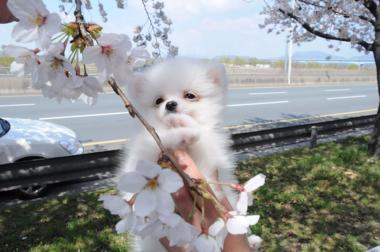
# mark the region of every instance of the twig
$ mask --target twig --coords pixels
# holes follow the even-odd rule
[[[75,0],[76,8],[74,12],[74,14],[76,19],[76,23],[78,26],[79,32],[81,37],[84,39],[86,46],[93,46],[94,44],[93,40],[91,36],[87,31],[85,27],[85,24],[82,12],[82,7],[81,9],[82,3],[82,1],[80,0]]]
[[[146,3],[142,0],[141,2],[142,2],[144,9],[145,12],[149,21],[151,28],[153,31],[153,35],[155,39],[156,43],[158,43],[158,40],[156,36],[155,37],[156,30],[155,32],[155,27],[150,16],[150,14],[147,9]],[[159,47],[158,48],[157,47],[158,51],[158,52],[161,57],[161,51]]]

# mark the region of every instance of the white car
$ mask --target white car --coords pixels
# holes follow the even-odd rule
[[[2,164],[46,158],[60,157],[64,156],[80,154],[83,153],[83,148],[81,144],[78,140],[75,133],[71,130],[63,126],[47,122],[27,119],[7,118],[0,118],[0,165]],[[19,192],[23,195],[30,198],[37,197],[46,189],[46,185],[40,185],[38,186],[32,186],[19,189]]]

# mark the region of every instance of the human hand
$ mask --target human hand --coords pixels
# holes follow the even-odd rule
[[[192,218],[188,221],[200,231],[207,231],[208,227],[214,223],[219,218],[219,214],[213,205],[209,201],[205,201],[205,205],[204,218],[202,218],[202,213],[197,209],[193,210],[193,199],[191,196],[190,190],[185,186],[173,195],[177,211],[186,221],[191,214]],[[192,178],[199,179],[204,179],[204,177],[191,158],[185,151],[179,150],[173,152],[173,155],[180,167],[186,173]],[[224,252],[237,251],[246,252],[250,251],[248,241],[245,235],[234,235],[228,234],[224,243]],[[167,241],[164,239],[161,241],[168,251],[173,252],[182,251],[182,248],[173,248],[168,246]],[[233,209],[226,198],[220,201],[227,211],[229,211]]]
[[[17,20],[9,10],[7,6],[7,0],[0,0],[0,23],[9,23]]]

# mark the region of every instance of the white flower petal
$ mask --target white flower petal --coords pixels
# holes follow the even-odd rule
[[[101,52],[100,53],[100,48],[96,46],[92,46],[94,47],[86,47],[84,51],[83,52],[83,62],[88,64],[89,63],[96,63],[99,56],[100,56]]]
[[[176,173],[173,171],[169,169],[162,169],[160,172],[160,174],[158,180],[159,183],[161,188],[165,191],[169,193],[173,193],[175,192],[183,186],[183,181],[181,177]]]
[[[225,229],[225,221],[224,223],[223,219],[219,218],[209,227],[208,233],[211,235],[216,237],[221,232],[224,227]]]
[[[122,216],[125,216],[131,212],[131,208],[130,207],[124,200],[124,199],[118,196],[110,195],[101,195],[99,199],[99,200],[103,201],[103,204],[104,208],[105,208],[111,212],[111,214]]]
[[[161,214],[166,215],[170,214],[174,212],[175,206],[174,202],[170,194],[166,192],[161,190],[157,190],[157,198],[158,196],[157,205],[157,212],[159,212]]]
[[[136,172],[140,174],[142,176],[147,178],[151,178],[151,179],[156,177],[160,174],[161,168],[161,167],[154,163],[144,160],[139,160],[137,163],[136,168]]]
[[[25,23],[23,23],[20,21],[15,25],[11,35],[17,42],[20,42],[27,43],[37,39],[38,37],[38,28],[37,26],[27,27]]]
[[[250,235],[248,238],[248,242],[250,247],[254,249],[254,251],[258,251],[258,249],[259,249],[261,245],[263,240],[262,241],[261,237],[254,235]]]
[[[249,180],[245,183],[244,187],[246,191],[250,192],[254,191],[260,187],[265,184],[265,182],[266,176],[262,174],[258,174]]]
[[[247,213],[248,203],[248,193],[246,192],[241,192],[239,195],[237,203],[236,209],[240,214],[245,215]]]
[[[141,216],[142,217],[149,215],[151,213],[156,209],[157,205],[157,201],[161,201],[161,199],[157,199],[157,194],[150,190],[143,190],[143,191],[138,194],[137,193],[135,204],[135,211],[137,216]]]
[[[19,75],[19,77],[24,75],[25,74],[24,69],[24,64],[21,64],[14,61],[14,62],[11,63],[10,68],[10,72],[17,75],[18,77]]]
[[[174,227],[179,224],[180,221],[182,221],[182,218],[178,215],[174,213],[173,214],[167,215],[160,215],[159,218],[162,222],[171,227]]]
[[[26,4],[31,4],[33,6],[34,10],[38,12],[39,15],[46,17],[49,13],[49,12],[44,3],[40,0],[28,1],[30,0],[24,0],[23,1],[28,3]],[[25,4],[24,5],[25,7]]]
[[[118,185],[118,189],[121,191],[127,192],[134,193],[140,192],[144,187],[145,186],[147,181],[140,174],[136,172],[129,172],[124,174],[119,178]]]
[[[12,57],[17,57],[29,55],[31,54],[31,50],[30,50],[27,48],[19,46],[13,45],[4,45],[2,46],[3,54]]]
[[[46,22],[42,27],[46,32],[47,35],[52,35],[60,31],[61,23],[61,19],[58,13],[50,13],[47,17]]]
[[[11,0],[7,1],[7,6],[11,13],[20,20],[25,20],[32,19],[38,14],[36,10],[34,8],[32,4],[27,0]]]
[[[220,251],[219,247],[214,239],[209,236],[210,237],[208,237],[203,234],[197,238],[194,243],[194,245],[197,251],[200,252],[220,252]]]
[[[247,233],[247,229],[248,225],[246,218],[243,216],[235,216],[233,217],[228,219],[226,224],[228,232],[235,235],[239,234],[243,234]]]
[[[258,220],[259,222],[260,216],[258,215],[247,215],[249,216],[245,216],[246,220],[248,224],[249,225],[253,225],[257,224]]]
[[[135,227],[137,223],[137,221],[136,217],[132,214],[130,215],[129,215],[125,218],[120,221],[116,224],[115,228],[118,234],[123,233],[129,232],[133,230]]]

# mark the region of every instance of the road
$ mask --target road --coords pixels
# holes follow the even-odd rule
[[[370,112],[375,113],[378,102],[378,95],[376,85],[349,85],[314,87],[260,88],[230,89],[228,92],[225,113],[225,126],[249,123],[259,123],[271,120],[278,120],[311,117],[321,115],[341,114],[354,115],[360,112]],[[121,142],[135,134],[139,126],[135,120],[131,119],[123,107],[119,98],[113,94],[101,94],[96,105],[90,106],[78,102],[74,103],[64,102],[60,104],[53,100],[40,96],[0,96],[0,116],[36,119],[62,124],[74,130],[80,139],[87,146],[98,144],[107,144]]]

